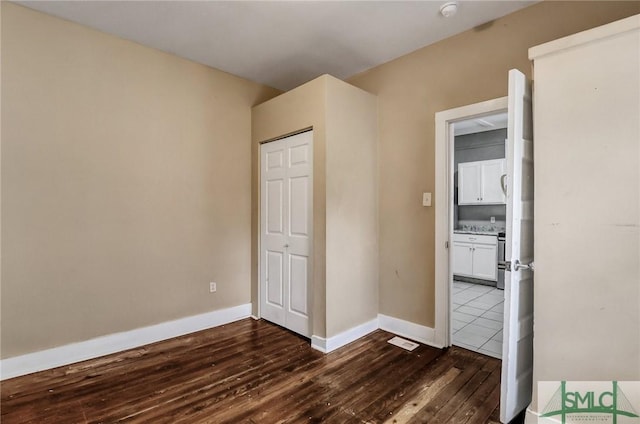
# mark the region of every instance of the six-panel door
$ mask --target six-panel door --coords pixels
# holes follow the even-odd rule
[[[310,131],[261,145],[261,234],[260,293],[261,317],[305,336],[310,337],[309,316],[309,294],[311,269],[312,224],[312,132]]]

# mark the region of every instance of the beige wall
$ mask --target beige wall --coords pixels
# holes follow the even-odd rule
[[[2,359],[12,356],[250,302],[251,218],[251,107],[278,92],[240,78],[10,3],[2,2],[2,306]],[[218,282],[218,292],[209,295],[208,281]]]
[[[421,192],[435,192],[434,155],[435,112],[507,95],[507,71],[516,67],[531,76],[531,64],[526,54],[529,47],[640,12],[640,3],[636,2],[543,2],[422,49],[349,79],[348,82],[378,96],[379,150],[380,313],[434,327],[434,245],[435,207],[426,208],[421,205]]]
[[[311,127],[314,131],[313,195],[314,211],[312,336],[330,337],[377,317],[378,297],[376,149],[376,97],[327,75],[325,75],[253,108],[253,141],[254,145],[253,184],[253,283],[252,297],[256,314],[258,302],[258,273],[259,163],[259,143]]]
[[[324,337],[326,333],[326,295],[324,282],[326,273],[325,248],[325,141],[326,137],[325,118],[326,82],[327,76],[322,76],[253,108],[252,113],[252,144],[253,154],[252,173],[253,177],[252,194],[252,290],[253,315],[258,315],[259,298],[258,294],[259,222],[260,203],[259,199],[260,175],[259,144],[265,141],[284,136],[304,129],[313,128],[313,251],[312,329],[312,335]]]
[[[608,27],[612,32],[585,43],[583,39],[596,34],[581,34],[536,49],[534,106],[535,152],[535,310],[534,367],[536,381],[580,380],[640,381],[640,14]]]
[[[327,83],[327,102],[326,199],[326,256],[327,338],[378,317],[378,274],[377,169],[377,102],[374,96],[334,78],[328,78]]]

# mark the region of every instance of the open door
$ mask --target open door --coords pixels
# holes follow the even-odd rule
[[[532,391],[533,349],[533,174],[533,152],[531,90],[524,74],[512,69],[509,73],[508,106],[507,157],[507,197],[505,257],[507,265],[505,279],[504,325],[502,363],[500,419],[504,423],[508,423],[531,403]]]

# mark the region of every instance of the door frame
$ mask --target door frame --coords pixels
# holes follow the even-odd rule
[[[451,263],[450,247],[453,230],[453,198],[454,176],[454,133],[451,128],[455,122],[506,112],[508,108],[508,96],[498,98],[435,113],[435,247],[435,345],[446,347],[451,346],[452,335],[451,330],[451,286],[453,278]]]
[[[313,334],[314,298],[315,283],[313,278],[314,276],[314,253],[315,249],[314,242],[314,227],[313,223],[315,222],[314,197],[315,188],[314,184],[315,164],[315,146],[314,127],[310,126],[258,142],[257,145],[257,241],[257,259],[256,267],[257,285],[256,314],[253,318],[258,319],[262,319],[262,307],[261,303],[262,289],[261,272],[263,263],[262,256],[262,171],[262,146],[266,144],[288,138],[300,134],[308,132],[312,132],[312,162],[310,179],[312,206],[310,211],[312,218],[310,232],[312,240],[309,250],[309,275],[307,291],[307,303],[309,307],[309,331],[311,335]]]

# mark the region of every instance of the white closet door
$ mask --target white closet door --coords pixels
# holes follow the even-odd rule
[[[309,294],[311,277],[312,215],[312,133],[310,131],[261,145],[261,247],[260,290],[261,316],[266,319],[307,337],[311,336],[309,321],[310,299]]]

